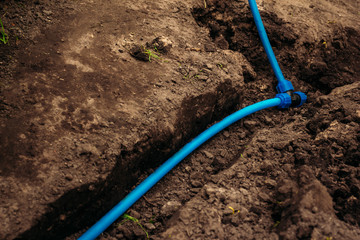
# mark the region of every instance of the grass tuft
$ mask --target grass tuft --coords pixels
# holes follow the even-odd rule
[[[1,32],[0,42],[4,43],[2,44],[7,44],[8,42],[8,36],[5,32],[3,24],[0,18],[1,31],[0,29],[0,34]]]
[[[150,239],[149,236],[148,232],[145,229],[141,224],[138,219],[131,216],[127,214],[123,214],[123,216],[121,216],[125,219],[118,225],[121,225],[130,220],[131,221],[135,223],[141,227],[141,228],[145,233],[147,237],[147,239]]]

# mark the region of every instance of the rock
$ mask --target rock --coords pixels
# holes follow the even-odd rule
[[[67,174],[66,176],[65,174],[65,179],[68,181],[72,181],[73,180],[73,176],[71,174]]]
[[[205,150],[203,152],[207,158],[212,159],[214,158],[214,155],[209,152]]]
[[[143,224],[145,228],[149,230],[153,230],[156,229],[155,225],[151,223],[147,223]]]

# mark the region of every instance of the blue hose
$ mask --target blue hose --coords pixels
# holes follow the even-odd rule
[[[98,236],[126,211],[165,175],[181,161],[205,142],[224,129],[241,119],[255,112],[268,108],[278,106],[282,103],[280,98],[274,98],[259,102],[244,108],[230,115],[221,121],[215,124],[203,132],[186,145],[164,163],[154,172],[149,176],[113,208],[95,224],[82,235],[78,240],[87,240],[94,239]]]
[[[249,3],[251,11],[253,15],[254,19],[256,25],[263,45],[271,65],[276,77],[278,81],[277,90],[279,93],[283,93],[294,90],[292,83],[284,78],[284,77],[281,70],[271,46],[265,29],[255,0],[249,0]]]

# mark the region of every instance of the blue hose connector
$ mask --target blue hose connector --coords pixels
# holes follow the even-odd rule
[[[307,100],[307,98],[306,94],[297,91],[297,92],[292,93],[295,94],[299,96],[300,97],[300,101],[297,101],[296,104],[293,100],[292,106],[295,107],[299,107],[303,105]]]
[[[289,91],[293,91],[294,89],[294,88],[291,82],[287,80],[284,79],[284,80],[280,82],[280,80],[277,86],[276,87],[277,92],[280,93],[285,93]]]
[[[278,106],[279,109],[283,109],[288,108],[291,106],[292,102],[291,95],[290,95],[287,93],[280,93],[275,95],[277,96],[276,97],[280,99],[281,101],[281,102]]]

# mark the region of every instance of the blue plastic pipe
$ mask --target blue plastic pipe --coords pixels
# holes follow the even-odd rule
[[[283,74],[277,61],[275,55],[273,51],[270,43],[264,26],[255,0],[249,0],[249,2],[250,8],[254,18],[255,23],[257,27],[259,35],[267,55],[273,70],[278,81],[277,91],[280,93],[285,93],[285,92],[294,90],[292,83],[284,78]]]
[[[241,119],[255,112],[268,108],[277,106],[281,104],[280,98],[274,98],[259,102],[244,108],[230,115],[212,126],[203,132],[186,145],[164,163],[154,172],[149,176],[113,208],[95,224],[82,235],[78,240],[90,240],[94,239],[98,236],[126,211],[165,175],[181,161],[192,152],[216,134]]]

